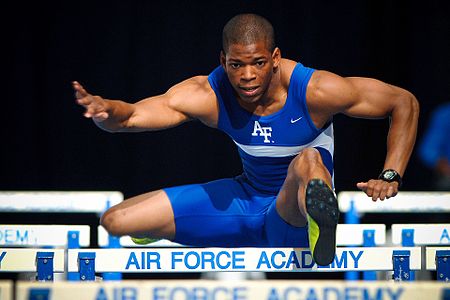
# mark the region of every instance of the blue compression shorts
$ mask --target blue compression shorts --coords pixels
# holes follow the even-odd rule
[[[174,241],[181,244],[203,247],[309,247],[307,231],[307,227],[294,227],[285,222],[276,211],[276,195],[261,193],[253,188],[243,176],[233,178],[223,179],[201,184],[186,185],[164,189],[170,200],[174,213],[176,229],[176,234]]]

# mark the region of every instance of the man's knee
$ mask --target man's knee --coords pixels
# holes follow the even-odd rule
[[[124,229],[124,225],[122,219],[122,215],[121,209],[114,207],[113,207],[109,209],[101,216],[100,223],[105,229],[109,234],[116,236],[120,236],[125,234]]]
[[[290,169],[295,172],[295,173],[300,174],[304,172],[308,172],[319,166],[323,165],[322,159],[320,153],[317,149],[313,148],[304,148],[291,163]]]

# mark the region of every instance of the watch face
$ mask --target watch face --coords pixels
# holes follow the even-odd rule
[[[395,176],[395,172],[389,170],[385,172],[383,176],[386,180],[392,180]]]

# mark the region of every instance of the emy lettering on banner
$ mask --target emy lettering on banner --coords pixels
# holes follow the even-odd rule
[[[32,231],[25,229],[26,230],[20,229],[9,229],[5,228],[4,230],[3,227],[1,231],[0,229],[0,245],[11,245],[9,244],[18,245],[24,245],[31,244],[35,243],[36,239],[36,237],[34,236]]]

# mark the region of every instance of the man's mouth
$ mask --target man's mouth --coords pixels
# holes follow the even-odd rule
[[[249,96],[253,96],[257,93],[259,86],[255,86],[247,87],[240,86],[239,88],[240,88],[244,95]]]

